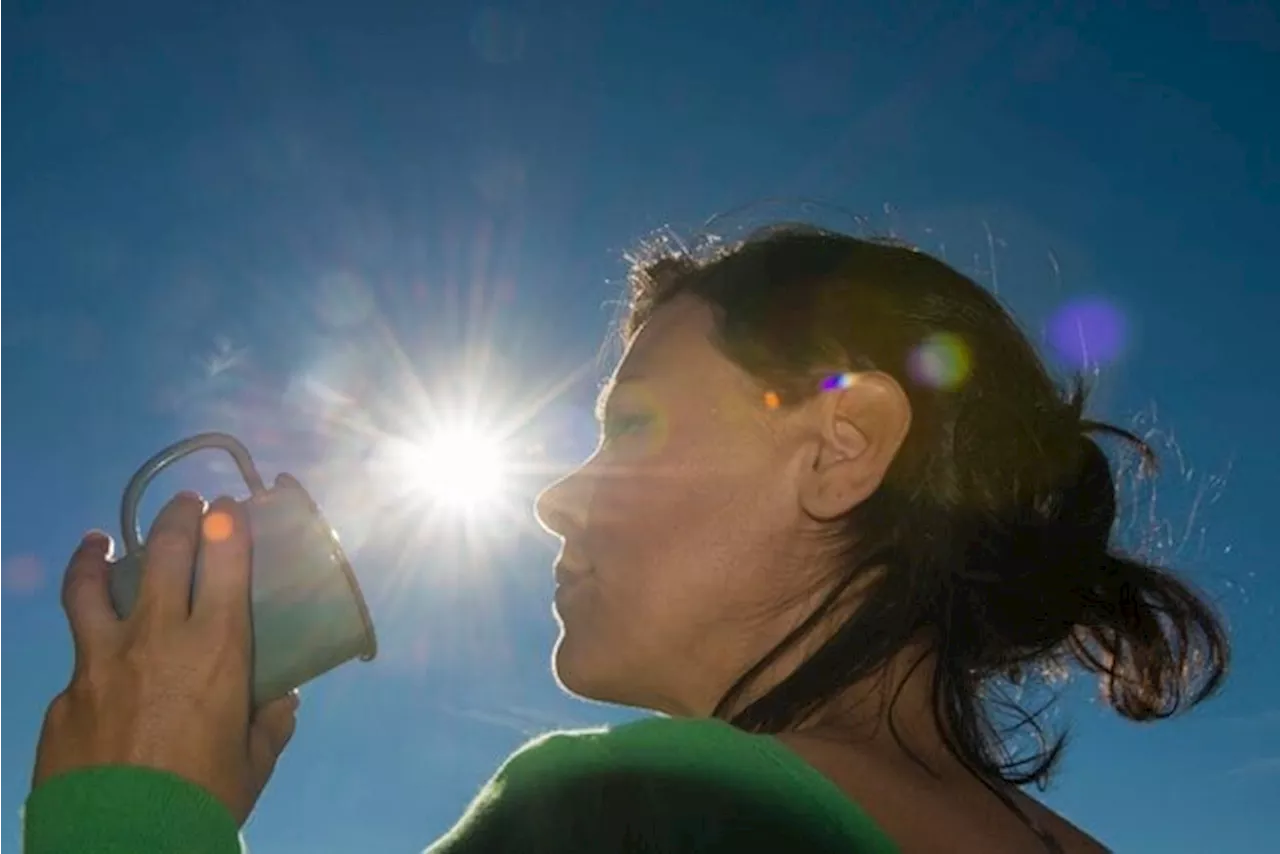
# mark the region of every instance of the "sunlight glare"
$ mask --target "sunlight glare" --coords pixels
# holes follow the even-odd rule
[[[407,461],[409,466],[408,476],[414,489],[444,508],[462,511],[477,511],[489,509],[501,498],[506,484],[506,468],[501,439],[468,425],[457,424],[443,427],[415,446]]]

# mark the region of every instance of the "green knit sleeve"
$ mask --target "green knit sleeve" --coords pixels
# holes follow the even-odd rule
[[[23,849],[26,854],[142,854],[241,854],[238,826],[226,808],[204,789],[174,774],[136,766],[113,765],[94,767],[59,775],[41,784],[30,794],[23,811]]]

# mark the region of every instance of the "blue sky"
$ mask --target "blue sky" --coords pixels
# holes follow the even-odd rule
[[[1121,851],[1255,850],[1280,834],[1280,677],[1272,515],[1280,458],[1271,447],[1280,413],[1276,327],[1280,271],[1280,115],[1269,104],[1280,76],[1280,13],[1266,3],[1207,3],[1175,13],[1112,8],[1047,12],[1037,3],[849,3],[548,3],[490,6],[456,3],[5,3],[3,76],[10,130],[4,135],[3,404],[9,415],[3,448],[3,842],[14,845],[42,710],[67,677],[70,649],[56,594],[63,560],[86,527],[116,528],[118,494],[135,467],[158,447],[197,429],[231,429],[247,441],[265,471],[293,470],[314,491],[351,550],[383,641],[376,663],[348,666],[307,687],[297,736],[246,833],[257,852],[417,851],[444,830],[508,750],[542,729],[623,720],[634,714],[562,696],[549,676],[551,541],[532,532],[525,504],[540,475],[517,480],[510,510],[468,530],[433,516],[397,485],[363,435],[413,432],[429,411],[475,406],[488,418],[518,423],[512,454],[550,469],[588,451],[590,397],[608,362],[597,361],[629,244],[664,224],[692,229],[714,214],[750,205],[717,226],[729,236],[775,216],[851,227],[850,215],[797,201],[820,197],[945,257],[997,290],[1038,337],[1081,301],[1105,304],[1124,325],[1094,399],[1098,415],[1156,430],[1167,451],[1156,505],[1169,555],[1222,604],[1237,642],[1236,668],[1221,697],[1182,720],[1148,728],[1120,723],[1095,704],[1087,685],[1069,692],[1062,715],[1075,723],[1075,744],[1047,801]],[[213,455],[184,463],[158,481],[146,512],[181,485],[216,491],[236,484]],[[583,377],[536,411],[532,405],[558,379],[585,365]]]

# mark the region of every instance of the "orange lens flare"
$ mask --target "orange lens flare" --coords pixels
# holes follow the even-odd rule
[[[228,513],[220,511],[210,512],[203,520],[202,529],[204,538],[210,542],[221,542],[229,539],[234,531],[234,521]]]

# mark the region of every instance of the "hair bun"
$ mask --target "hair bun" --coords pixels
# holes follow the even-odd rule
[[[1110,552],[1110,538],[1117,510],[1116,489],[1109,458],[1089,433],[1102,432],[1118,435],[1146,447],[1137,437],[1109,425],[1077,419],[1072,433],[1075,444],[1058,468],[1061,475],[1030,500],[1016,508],[996,525],[984,525],[969,538],[963,565],[951,578],[951,608],[963,613],[984,613],[987,618],[980,623],[970,622],[974,635],[967,640],[978,663],[1008,655],[1008,646],[1025,651],[1049,648],[1060,642],[1074,627],[1092,622],[1094,605],[1103,591],[1115,591],[1122,580]]]
[[[1078,554],[1082,551],[1094,553],[1106,552],[1117,508],[1114,481],[1109,460],[1097,443],[1087,433],[1078,436],[1079,456],[1073,477],[1054,496],[1055,511],[1049,521],[1068,553]]]

